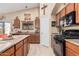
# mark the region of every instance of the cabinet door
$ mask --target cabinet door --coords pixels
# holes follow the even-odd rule
[[[59,12],[56,16],[56,25],[59,26],[59,22],[60,16]]]
[[[75,7],[76,15],[76,23],[79,23],[79,3],[75,3]]]
[[[69,48],[66,47],[66,56],[79,56],[79,55]]]
[[[69,3],[66,7],[66,14],[67,14],[75,10],[75,6],[74,3]]]
[[[79,46],[77,46],[77,45],[70,42],[66,41],[66,55],[69,56],[79,56]]]
[[[12,47],[0,54],[0,56],[9,56],[14,55],[14,46]]]
[[[35,37],[35,41],[36,43],[40,43],[40,34],[36,34]]]
[[[29,50],[28,49],[28,42],[27,38],[25,39],[24,40],[24,56],[26,56],[27,55]]]
[[[27,56],[28,52],[28,45],[26,44],[24,44],[24,56]]]
[[[14,18],[14,28],[20,28],[20,18],[19,20],[18,15],[15,20]]]
[[[40,21],[39,17],[36,17],[35,22],[35,28],[38,29],[40,28]]]
[[[61,17],[65,16],[66,12],[65,11],[65,7],[62,11],[61,9],[60,16]]]
[[[23,56],[24,55],[23,52],[23,46],[22,46],[17,50],[16,51],[16,56]]]

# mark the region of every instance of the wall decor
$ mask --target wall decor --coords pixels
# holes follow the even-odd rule
[[[52,27],[55,27],[56,25],[56,21],[52,21],[51,24]]]
[[[31,20],[31,14],[24,14],[24,20]]]

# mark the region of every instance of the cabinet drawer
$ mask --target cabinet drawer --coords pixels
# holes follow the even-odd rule
[[[16,44],[16,50],[22,46],[23,45],[23,41],[22,41]]]
[[[79,54],[79,46],[76,45],[72,43],[68,42],[66,42],[66,47],[67,47]]]
[[[14,46],[12,47],[0,54],[0,56],[9,56],[13,54],[14,54]]]

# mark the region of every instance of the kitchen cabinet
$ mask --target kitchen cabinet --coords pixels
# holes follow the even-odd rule
[[[29,43],[40,43],[40,34],[31,34],[29,39]]]
[[[76,14],[75,18],[76,16],[76,23],[79,23],[79,3],[75,3],[75,8]]]
[[[13,23],[14,28],[20,28],[20,18],[19,20],[18,15],[14,20],[14,25]]]
[[[56,26],[57,26],[61,25],[59,24],[60,20],[59,21],[60,17],[60,13],[59,12],[56,16]]]
[[[36,17],[35,22],[35,28],[38,29],[40,28],[40,21],[39,17]]]
[[[64,7],[60,12],[60,17],[62,17],[66,15],[66,12]]]
[[[69,12],[75,11],[75,4],[73,3],[69,3],[66,7],[66,14],[71,13]]]
[[[0,52],[0,56],[14,56],[14,46],[11,47],[5,51],[1,53]]]
[[[23,56],[24,54],[23,53],[24,49],[23,51],[23,46],[22,46],[17,50],[16,51],[16,56]]]
[[[30,37],[28,37],[24,39],[24,55],[25,57],[28,53],[30,46],[29,48],[28,39]]]
[[[15,51],[16,49],[15,55],[18,56],[23,56],[24,54],[24,50],[23,41],[20,42],[15,45]]]
[[[30,36],[29,36],[27,37],[26,37],[20,41],[13,45],[9,48],[9,47],[2,52],[1,51],[0,56],[27,56],[30,46],[29,42]],[[18,39],[17,38],[17,40],[18,40]]]
[[[79,46],[78,46],[75,44],[71,43],[67,41],[66,42],[66,50],[65,50],[66,52],[66,56],[79,56]]]

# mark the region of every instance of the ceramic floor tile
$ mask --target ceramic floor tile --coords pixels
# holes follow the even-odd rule
[[[30,49],[28,55],[29,56],[55,56],[54,52],[53,52],[52,48],[43,46],[39,44],[30,44]]]

